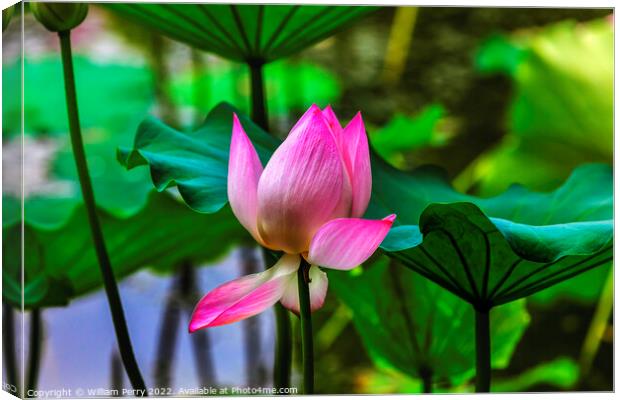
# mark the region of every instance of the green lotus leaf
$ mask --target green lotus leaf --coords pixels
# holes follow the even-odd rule
[[[408,267],[427,277],[477,307],[488,308],[507,303],[534,293],[586,271],[609,262],[613,257],[613,221],[598,221],[546,226],[525,226],[507,221],[487,218],[478,207],[470,203],[451,203],[447,204],[432,204],[421,214],[419,227],[423,240],[406,249],[399,249],[389,236],[383,244],[390,251],[390,255],[400,260]]]
[[[3,284],[3,298],[9,301],[15,308],[20,308],[22,303],[22,297],[27,304],[58,306],[67,304],[69,297],[73,295],[73,290],[67,276],[52,276],[45,269],[43,244],[36,241],[30,240],[35,233],[29,226],[25,226],[22,233],[22,226],[18,224],[3,230],[3,272],[2,276]],[[24,283],[22,287],[22,238],[27,239],[23,241],[24,246],[23,253],[27,258],[28,262],[24,264]]]
[[[119,218],[130,217],[145,207],[152,187],[146,170],[125,171],[115,160],[116,145],[123,140],[121,135],[108,135],[101,131],[90,130],[85,132],[84,139],[90,174],[98,206],[103,210]],[[63,184],[55,193],[32,193],[24,199],[24,218],[29,225],[47,230],[60,228],[65,225],[78,206],[83,204],[74,159],[68,138],[55,138],[61,145],[50,160],[48,180]],[[11,226],[21,219],[20,202],[14,195],[6,193],[3,197],[3,226]],[[28,146],[24,151],[29,151]]]
[[[440,130],[439,124],[445,116],[445,110],[440,104],[433,104],[426,107],[418,114],[412,117],[401,114],[396,114],[386,125],[371,133],[370,137],[370,141],[374,150],[393,165],[398,166],[403,163],[401,159],[403,152],[411,151],[424,146],[437,146],[445,143],[448,135]]]
[[[248,234],[235,220],[228,206],[213,214],[197,214],[170,196],[153,193],[149,198],[145,207],[128,218],[121,218],[100,209],[99,216],[109,254],[116,278],[121,279],[143,267],[151,267],[161,271],[170,270],[180,262],[186,261],[201,262],[211,261],[221,256],[240,240],[247,240]],[[24,308],[64,305],[75,297],[89,292],[101,286],[101,278],[84,207],[80,203],[63,226],[47,226],[26,222],[24,234],[25,257],[24,262]],[[21,228],[18,223],[3,228],[4,237],[11,239],[4,242],[3,264],[8,267],[3,276],[4,298],[18,308],[21,303],[21,258],[19,241]]]
[[[536,366],[523,372],[517,376],[509,378],[498,379],[492,385],[493,392],[523,392],[537,385],[545,384],[554,386],[562,389],[569,390],[578,382],[580,373],[577,362],[569,358],[561,357]]]
[[[133,149],[120,148],[117,155],[120,162],[128,168],[148,164],[151,172],[151,176],[157,190],[162,191],[171,186],[176,185],[182,197],[191,208],[199,212],[210,213],[221,209],[227,202],[226,184],[233,112],[237,111],[223,102],[212,110],[203,124],[193,132],[185,133],[174,130],[155,118],[149,118],[142,122],[138,128]],[[252,141],[264,165],[279,143],[279,141],[263,131],[248,118],[238,113],[241,122]]]
[[[204,4],[117,4],[105,5],[111,9],[170,37],[194,47],[211,52],[232,60],[243,61],[257,60],[272,61],[295,53],[323,39],[344,28],[352,21],[377,9],[376,7],[275,5],[226,5]]]
[[[569,358],[560,357],[551,361],[540,364],[524,371],[515,376],[497,377],[491,384],[491,391],[496,393],[511,392],[523,392],[534,389],[537,385],[551,386],[570,391],[579,380],[579,367],[575,361]],[[418,393],[422,391],[422,381],[395,370],[377,370],[365,373],[361,393],[369,394],[400,393]],[[442,387],[434,388],[433,393],[471,393],[475,391],[473,385],[459,385],[447,389]]]
[[[511,35],[494,35],[483,43],[476,56],[476,67],[482,74],[501,73],[512,79],[514,89],[507,122],[508,135],[501,143],[475,160],[459,178],[459,186],[465,189],[475,185],[478,193],[488,195],[500,193],[516,179],[534,190],[547,190],[565,179],[575,167],[583,163],[600,162],[611,163],[613,159],[613,127],[614,31],[613,22],[606,18],[584,22],[564,21],[540,28],[523,30]],[[521,170],[517,176],[512,173],[517,168]],[[530,165],[526,170],[522,165]]]
[[[570,300],[582,304],[590,305],[594,303],[599,299],[604,287],[611,268],[613,268],[613,260],[602,266],[583,273],[568,281],[562,282],[534,294],[528,298],[528,303],[536,305],[540,307],[551,307],[562,301]]]
[[[152,104],[151,72],[145,67],[112,63],[102,64],[82,55],[74,55],[74,62],[83,137],[90,173],[98,206],[120,218],[126,218],[134,214],[144,207],[149,193],[152,189],[148,176],[148,171],[138,170],[129,173],[115,161],[116,146],[130,142],[132,132]],[[62,77],[62,64],[59,55],[54,54],[35,59],[24,58],[24,74],[28,76],[24,88],[25,135],[24,152],[34,154],[46,153],[44,164],[35,168],[44,171],[46,183],[60,184],[57,189],[40,192],[33,183],[25,200],[24,211],[25,221],[33,227],[47,229],[59,228],[65,224],[82,201],[74,159],[69,138],[67,116],[62,78],[50,81],[49,76]],[[9,136],[21,133],[21,99],[10,94],[19,92],[20,79],[11,79],[21,76],[21,64],[19,59],[2,69],[8,86],[3,87],[3,130]],[[3,192],[3,226],[10,226],[21,218],[20,201],[7,192]],[[15,165],[8,164],[8,172],[19,176]]]
[[[102,64],[81,55],[75,55],[73,58],[82,130],[93,128],[125,132],[139,122],[138,118],[146,114],[153,103],[152,74],[147,68],[120,64]],[[68,135],[68,124],[62,76],[62,66],[59,54],[52,54],[39,59],[24,58],[23,75],[28,78],[24,80],[23,110],[25,115],[23,128],[26,134]],[[21,124],[22,98],[18,95],[21,91],[21,57],[10,64],[3,67],[3,126],[3,133],[7,135],[16,135],[21,133]],[[59,77],[54,80],[49,77]]]
[[[130,142],[132,136],[125,134],[133,130],[152,103],[151,73],[142,67],[96,63],[79,55],[74,58],[85,149],[103,231],[116,277],[120,279],[142,268],[150,267],[169,272],[177,263],[189,260],[200,262],[210,261],[221,255],[237,242],[246,238],[247,234],[239,225],[227,207],[211,215],[196,215],[183,204],[167,195],[150,196],[153,190],[146,168],[127,172],[115,159],[117,145]],[[25,88],[25,103],[27,138],[25,151],[44,142],[53,151],[45,165],[47,182],[62,183],[62,188],[51,193],[32,187],[31,192],[24,200],[24,232],[21,234],[22,212],[21,201],[8,191],[3,192],[3,263],[6,267],[3,276],[4,299],[20,308],[23,294],[26,308],[66,305],[73,298],[100,287],[101,283],[100,273],[83,204],[68,133],[62,79],[49,83],[49,76],[63,76],[59,57],[46,57],[40,60],[25,60],[24,68],[30,79]],[[20,120],[11,118],[19,109],[19,100],[9,98],[3,109],[6,125]],[[19,65],[15,64],[2,71],[6,78],[19,73]],[[21,281],[22,255],[21,238],[24,242],[24,282]],[[18,173],[15,165],[9,165],[9,173]],[[31,92],[36,87],[46,87],[45,91]]]
[[[474,311],[467,303],[428,280],[399,265],[394,261],[384,256],[355,276],[350,273],[329,271],[330,288],[352,311],[354,324],[363,341],[365,349],[378,366],[397,370],[413,377],[419,377],[425,373],[430,373],[434,382],[449,382],[453,385],[462,384],[475,375]],[[515,349],[529,323],[529,318],[524,301],[518,301],[491,310],[492,364],[493,368],[506,368]]]

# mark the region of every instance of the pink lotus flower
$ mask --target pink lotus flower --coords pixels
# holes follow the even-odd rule
[[[311,266],[309,273],[310,309],[315,310],[323,306],[328,284],[327,276],[318,266],[343,270],[349,270],[364,262],[374,253],[391,228],[396,215],[391,215],[381,220],[360,219],[366,210],[370,198],[372,181],[368,143],[363,122],[359,112],[343,130],[330,106],[322,111],[314,104],[294,126],[286,139],[274,153],[264,169],[252,144],[235,114],[234,115],[228,174],[228,197],[233,212],[240,222],[262,246],[285,253],[274,266],[263,272],[242,277],[219,286],[201,299],[194,311],[189,328],[190,332],[203,328],[223,325],[256,315],[279,301],[292,311],[299,313],[297,274],[303,256]]]

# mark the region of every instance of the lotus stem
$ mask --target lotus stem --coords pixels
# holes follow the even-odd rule
[[[292,345],[291,340],[291,329],[289,312],[280,304],[276,304],[274,308],[276,320],[277,336],[276,348],[274,366],[274,385],[277,389],[290,387],[290,379],[291,363],[292,359],[291,350]]]
[[[27,382],[26,386],[28,390],[36,390],[39,375],[42,339],[42,323],[41,310],[37,308],[31,311],[30,324],[29,349],[29,357]]]
[[[300,319],[303,368],[303,394],[314,394],[314,374],[313,351],[312,321],[311,314],[309,287],[309,274],[310,266],[306,260],[302,258],[301,264],[298,273],[298,285],[300,308]]]
[[[476,308],[475,311],[475,326],[476,348],[476,375],[475,392],[490,392],[491,372],[491,361],[490,338],[490,314],[488,309],[480,310]]]
[[[290,380],[292,360],[292,353],[291,324],[289,312],[279,303],[274,306],[274,310],[276,322],[276,337],[274,361],[273,382],[275,388],[286,388],[290,387]],[[274,264],[277,260],[271,255],[267,249],[262,248],[262,255],[265,269]]]
[[[392,86],[398,84],[402,76],[409,53],[418,14],[418,7],[405,6],[396,8],[393,22],[391,26],[385,57],[382,74],[382,80],[388,85]]]
[[[203,121],[203,114],[200,105],[204,96],[209,94],[209,90],[203,87],[202,74],[207,71],[206,66],[201,56],[203,54],[198,50],[192,47],[191,51],[191,55],[192,77],[194,82],[192,95],[193,97],[193,103],[196,111],[194,117],[194,126],[199,126]]]
[[[96,205],[91,181],[88,170],[79,121],[77,100],[71,50],[70,31],[63,31],[59,33],[69,125],[71,142],[82,194],[87,213],[93,241],[114,326],[120,354],[127,373],[133,387],[139,395],[146,396],[146,388],[135,358],[125,319],[123,308],[114,274],[106,247],[96,209]]]
[[[614,278],[614,271],[611,267],[600,296],[589,328],[581,350],[579,360],[581,379],[585,378],[590,372],[593,363],[608,325],[608,322],[613,312]]]
[[[10,305],[3,301],[2,322],[2,334],[3,338],[2,342],[3,348],[3,357],[6,374],[7,391],[12,394],[19,397],[24,397],[17,395],[21,393],[17,369],[16,353],[15,322],[15,311]]]
[[[160,34],[155,33],[151,33],[150,38],[150,44],[149,49],[152,68],[153,68],[155,96],[157,100],[161,117],[165,121],[169,124],[175,126],[179,123],[174,105],[166,91],[166,86],[169,81],[169,72],[166,65],[165,56],[168,49],[168,44]]]
[[[432,369],[427,366],[422,366],[419,370],[419,374],[423,384],[423,393],[432,393],[432,380],[433,374]]]
[[[264,131],[269,131],[269,127],[267,113],[267,108],[265,92],[264,76],[263,71],[264,61],[260,60],[250,60],[248,64],[250,71],[251,86],[252,110],[251,116],[253,121],[261,127]]]

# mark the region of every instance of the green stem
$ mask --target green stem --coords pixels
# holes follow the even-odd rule
[[[423,393],[432,393],[432,379],[433,375],[432,371],[429,367],[423,366],[419,368],[419,374],[422,380],[423,386]]]
[[[579,359],[580,371],[581,379],[584,379],[589,373],[608,325],[608,322],[613,313],[614,281],[614,271],[611,267],[601,293],[589,328],[584,341]]]
[[[42,327],[41,309],[33,309],[31,312],[30,325],[29,348],[29,357],[27,383],[26,387],[30,390],[36,390],[38,381],[40,362],[42,337],[41,339]]]
[[[476,392],[490,392],[491,372],[490,334],[490,324],[489,311],[488,309],[484,310],[475,309],[475,326],[476,348],[476,379],[475,388]]]
[[[178,125],[177,115],[175,107],[167,93],[166,86],[169,81],[169,72],[167,68],[165,59],[164,57],[168,49],[167,43],[161,35],[156,33],[151,33],[149,50],[153,69],[154,86],[155,94],[160,110],[161,118],[168,124],[174,126]]]
[[[64,78],[66,99],[69,123],[71,142],[83,198],[87,213],[93,241],[113,321],[121,357],[133,388],[137,390],[139,395],[146,396],[146,388],[135,358],[128,331],[119,293],[97,214],[95,200],[87,165],[80,127],[71,50],[70,31],[59,32]]]
[[[301,264],[298,273],[298,285],[300,308],[300,320],[302,349],[303,371],[303,394],[314,394],[314,374],[313,351],[313,347],[312,324],[310,302],[309,285],[309,273],[310,265],[302,258]]]
[[[276,320],[276,337],[273,380],[275,389],[286,388],[290,387],[290,380],[292,360],[292,342],[290,314],[281,304],[277,303],[274,307],[274,311]],[[261,247],[265,270],[277,261],[267,249]]]
[[[267,113],[267,109],[265,93],[264,77],[263,72],[264,61],[260,60],[249,60],[248,64],[250,71],[251,85],[252,111],[251,116],[253,121],[261,127],[264,131],[269,131],[269,127]]]
[[[194,82],[192,96],[195,109],[194,126],[198,127],[204,121],[204,109],[202,106],[208,99],[210,95],[209,89],[205,87],[204,80],[202,78],[208,71],[207,67],[202,58],[202,53],[199,49],[191,48],[191,55],[192,77]]]
[[[274,306],[275,315],[276,319],[277,337],[274,367],[274,385],[277,389],[290,387],[290,376],[292,356],[291,353],[291,326],[289,312],[279,303]]]
[[[17,348],[15,334],[15,312],[13,308],[5,302],[3,302],[2,319],[2,336],[3,356],[6,373],[6,380],[4,381],[7,385],[6,390],[10,393],[18,397],[20,392],[20,387],[17,369],[16,352]]]

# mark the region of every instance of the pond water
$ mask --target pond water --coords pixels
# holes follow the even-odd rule
[[[71,389],[73,394],[77,389],[110,389],[112,380],[112,357],[116,351],[116,341],[106,298],[102,289],[94,293],[74,300],[69,306],[47,309],[42,314],[44,330],[38,390]],[[158,343],[165,304],[171,288],[175,281],[169,276],[160,276],[148,271],[143,271],[129,277],[119,284],[128,325],[136,357],[147,386],[156,388],[155,366],[158,355]],[[242,386],[247,384],[244,341],[244,323],[239,323],[208,329],[216,382],[201,382],[196,370],[190,335],[187,333],[188,313],[182,313],[178,327],[176,349],[170,370],[172,392],[177,393],[182,389],[193,389],[205,386]],[[240,276],[240,252],[235,250],[217,264],[197,268],[195,276],[202,295],[222,283]],[[274,318],[271,310],[256,317],[259,321],[261,342],[260,359],[263,367],[268,371],[272,369],[274,338]],[[124,375],[122,388],[131,388],[128,378]],[[25,320],[26,338],[28,337],[29,321],[28,316]],[[265,385],[270,385],[271,377],[267,377]]]

